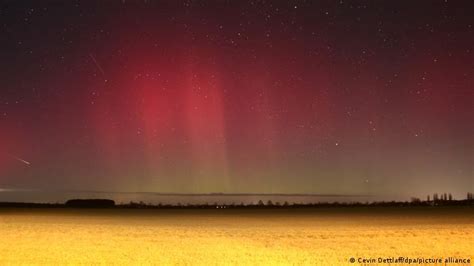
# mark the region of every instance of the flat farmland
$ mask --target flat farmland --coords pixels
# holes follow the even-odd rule
[[[0,209],[0,265],[35,264],[105,264],[126,265],[135,264],[182,265],[350,265],[349,259],[370,258],[389,257],[437,258],[441,257],[474,258],[474,212],[472,207],[408,208],[356,208],[239,210],[235,209],[193,210],[106,209],[100,210],[76,209]]]

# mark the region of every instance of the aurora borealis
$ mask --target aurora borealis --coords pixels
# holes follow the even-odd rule
[[[473,189],[473,136],[474,32],[471,1],[128,1],[0,1],[0,188],[35,189],[172,192],[185,193],[308,193],[331,194],[381,194],[401,196],[421,196],[435,192],[448,192],[460,198]],[[23,163],[12,156],[26,160],[30,165]]]

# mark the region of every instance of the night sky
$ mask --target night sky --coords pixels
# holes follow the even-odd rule
[[[473,190],[474,120],[473,88],[474,80],[474,1],[121,1],[3,1],[0,6],[0,189],[33,189],[172,192],[185,193],[302,193],[424,196],[428,193],[447,192],[461,198]]]

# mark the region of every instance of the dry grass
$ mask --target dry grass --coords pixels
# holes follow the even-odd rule
[[[264,210],[241,211],[237,210],[171,210],[167,211],[139,210],[14,210],[0,209],[0,265],[11,264],[100,264],[218,265],[311,265],[320,264],[329,265],[348,264],[349,257],[396,257],[400,256],[425,257],[474,257],[474,215],[471,208],[456,208],[442,210],[424,209],[420,210],[386,209],[374,209],[290,210],[286,211]]]

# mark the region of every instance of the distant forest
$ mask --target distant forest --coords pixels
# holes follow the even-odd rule
[[[112,199],[73,199],[69,200],[64,203],[36,203],[14,202],[0,202],[0,208],[4,207],[19,208],[117,208],[140,209],[241,209],[246,208],[250,209],[305,208],[344,207],[360,207],[364,206],[385,207],[424,206],[428,207],[443,206],[474,206],[474,193],[467,193],[466,199],[458,200],[453,199],[452,195],[447,193],[439,194],[427,195],[426,201],[414,197],[409,201],[394,201],[364,202],[351,202],[347,203],[337,202],[297,203],[281,202],[274,202],[270,200],[265,202],[261,200],[255,203],[247,204],[242,203],[222,204],[215,203],[197,204],[184,204],[180,203],[174,204],[148,204],[144,202],[131,202],[124,204],[116,204]]]

